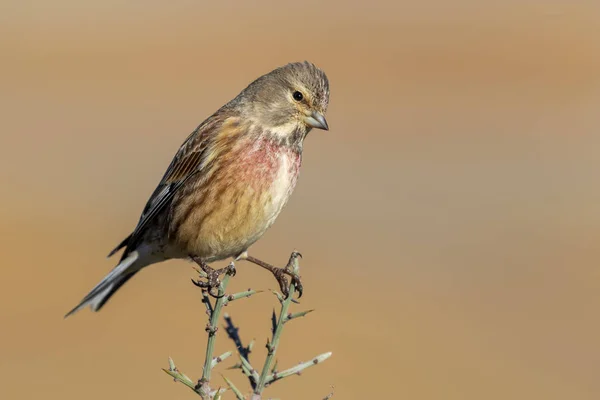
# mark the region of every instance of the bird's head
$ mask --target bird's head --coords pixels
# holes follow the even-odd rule
[[[305,61],[301,63],[292,63],[276,69],[253,82],[240,95],[242,104],[246,110],[246,116],[258,123],[272,134],[282,139],[293,142],[302,141],[308,132],[313,128],[327,130],[329,129],[325,116],[329,100],[329,84],[328,79],[324,72],[313,64]]]

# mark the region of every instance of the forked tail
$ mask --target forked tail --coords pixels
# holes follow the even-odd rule
[[[104,279],[89,292],[78,305],[66,314],[65,318],[73,314],[83,308],[89,305],[93,311],[99,311],[102,307],[118,289],[139,271],[141,267],[135,262],[139,260],[139,251],[132,251],[129,255],[120,262]]]

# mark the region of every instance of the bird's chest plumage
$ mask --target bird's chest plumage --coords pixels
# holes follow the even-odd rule
[[[297,182],[301,160],[299,155],[291,152],[281,152],[269,163],[271,170],[270,176],[266,181],[270,182],[265,184],[264,193],[263,213],[268,226],[272,224],[287,202]],[[258,177],[258,187],[262,178]]]
[[[186,229],[179,231],[188,232],[184,241],[187,252],[204,258],[209,261],[235,256],[244,251],[262,236],[274,222],[287,202],[294,189],[298,178],[301,162],[301,155],[299,151],[267,141],[258,141],[245,146],[240,146],[240,150],[233,152],[216,167],[211,178],[212,183],[204,185],[206,189],[201,193],[198,205],[185,221]]]

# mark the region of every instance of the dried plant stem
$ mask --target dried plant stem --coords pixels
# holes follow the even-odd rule
[[[211,303],[208,292],[203,290],[202,295],[209,321],[206,327],[208,337],[204,364],[203,373],[201,379],[196,383],[184,374],[179,371],[170,357],[169,360],[169,369],[162,369],[177,381],[182,383],[194,391],[204,400],[216,400],[221,398],[221,394],[227,390],[225,389],[212,390],[209,385],[211,376],[212,369],[221,362],[232,355],[232,352],[227,352],[218,357],[213,357],[219,320],[221,312],[224,306],[231,302],[242,298],[249,297],[257,292],[250,289],[246,291],[226,296],[225,292],[231,276],[228,272],[223,278],[218,288],[217,300],[215,302],[214,307]],[[201,273],[200,273],[201,277],[207,277]]]
[[[281,308],[271,341],[267,343],[267,347],[268,353],[258,382],[253,394],[260,395],[268,382],[269,374],[271,370],[271,365],[275,356],[280,339],[283,327],[288,317],[288,310],[296,291],[296,286],[291,282],[289,289],[289,295],[281,303]],[[294,273],[298,273],[299,267],[297,257],[294,257],[294,252],[291,259],[290,257],[291,266]]]
[[[230,279],[230,274],[226,274],[218,288],[218,296],[219,296],[211,313],[209,324],[207,325],[206,330],[209,336],[208,338],[203,373],[199,383],[201,385],[210,381],[212,366],[214,347],[216,340],[216,333],[218,329],[218,323],[221,311],[226,300],[225,291]]]
[[[243,346],[237,328],[229,316],[225,314],[226,330],[229,337],[235,344],[239,354],[240,363],[234,365],[232,369],[240,369],[248,378],[253,389],[249,400],[261,400],[265,387],[281,379],[294,375],[299,375],[302,371],[327,359],[331,356],[331,352],[321,354],[307,361],[282,371],[278,371],[278,364],[273,365],[284,326],[288,322],[305,316],[314,310],[291,313],[289,310],[291,303],[299,303],[292,299],[299,289],[293,279],[288,288],[288,295],[285,299],[280,293],[274,291],[281,305],[278,319],[273,309],[272,324],[272,335],[271,340],[267,340],[267,355],[260,374],[251,365],[248,357],[253,345],[254,340],[247,346]],[[209,321],[206,327],[208,337],[202,377],[196,382],[178,370],[173,360],[169,357],[169,369],[163,370],[177,381],[182,383],[199,395],[204,400],[221,400],[226,388],[211,389],[210,384],[212,369],[224,360],[233,354],[229,350],[218,357],[214,357],[214,351],[219,320],[223,307],[236,300],[251,296],[258,292],[250,289],[226,296],[226,290],[232,274],[228,271],[219,284],[217,298],[213,304],[204,285],[202,295]],[[298,252],[294,251],[291,256],[286,267],[286,272],[292,271],[295,276],[299,274]],[[222,376],[228,387],[238,400],[246,400],[243,394],[228,377]],[[206,273],[198,269],[201,278],[207,278]],[[334,393],[330,393],[325,399],[329,399]]]
[[[318,364],[324,361],[332,355],[331,351],[317,356],[311,360],[301,363],[296,366],[280,372],[274,372],[266,377],[266,384],[269,384],[273,382],[298,373],[310,367]]]
[[[226,377],[224,375],[223,378],[236,397],[237,400],[245,400],[245,398],[241,391]]]

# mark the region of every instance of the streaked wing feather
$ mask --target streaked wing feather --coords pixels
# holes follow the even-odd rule
[[[148,225],[170,202],[177,191],[185,182],[196,174],[201,172],[202,161],[211,138],[215,136],[216,132],[222,125],[222,120],[217,113],[205,121],[193,132],[188,137],[176,154],[160,182],[146,204],[139,221],[132,234],[119,245],[111,254],[112,255],[121,248],[126,246],[128,248],[137,241]],[[124,256],[128,253],[126,249]]]

